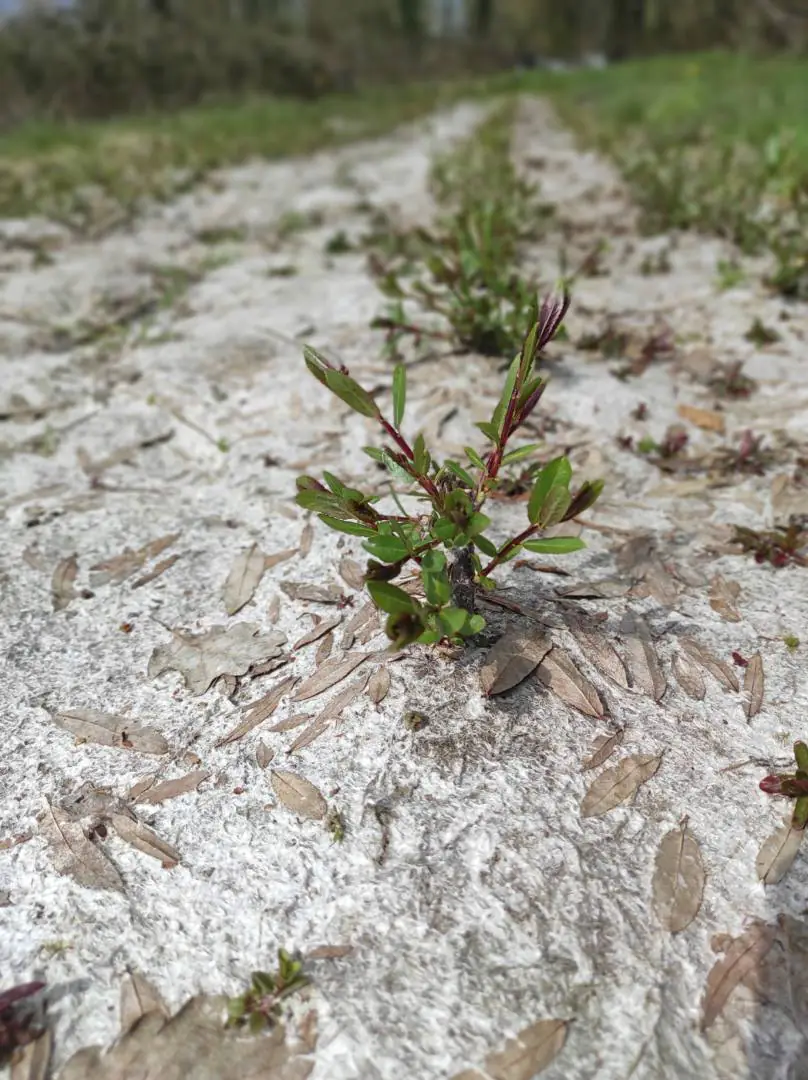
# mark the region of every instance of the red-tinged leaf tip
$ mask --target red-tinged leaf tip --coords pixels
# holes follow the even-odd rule
[[[781,778],[776,775],[771,775],[762,779],[759,783],[759,789],[768,794],[775,795],[781,794]]]
[[[561,297],[555,296],[549,296],[543,301],[539,316],[539,329],[537,351],[541,351],[555,336],[568,311],[571,301],[570,294],[565,291]]]

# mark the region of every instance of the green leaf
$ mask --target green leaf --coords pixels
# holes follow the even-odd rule
[[[445,571],[439,573],[431,573],[423,572],[422,581],[427,602],[436,607],[441,607],[449,602],[451,598],[451,585],[447,575]]]
[[[533,525],[537,522],[540,511],[551,489],[556,486],[568,487],[572,474],[572,470],[569,460],[563,456],[553,460],[545,466],[537,476],[528,504],[528,519]]]
[[[303,490],[296,493],[295,502],[304,509],[339,517],[348,516],[346,511],[341,501],[336,495],[323,491]]]
[[[433,630],[425,630],[416,640],[416,642],[422,644],[434,644],[440,641],[441,636],[440,632]]]
[[[387,582],[379,581],[369,581],[366,586],[373,601],[379,609],[391,615],[397,615],[403,613],[415,613],[418,609],[418,605],[415,599],[401,589]]]
[[[335,369],[330,369],[325,372],[325,381],[327,386],[338,398],[355,411],[367,417],[375,419],[379,418],[379,410],[372,396],[353,379],[342,372]]]
[[[486,468],[485,463],[477,452],[471,447],[466,446],[464,450],[471,463],[476,467],[483,470]]]
[[[457,533],[458,529],[457,525],[445,518],[441,518],[431,526],[431,531],[433,536],[440,541],[445,542],[452,540]]]
[[[409,552],[406,544],[398,538],[391,536],[381,536],[377,535],[363,543],[363,547],[374,557],[384,563],[395,563],[407,558]]]
[[[471,636],[481,632],[484,628],[486,624],[484,617],[478,614],[473,614],[469,619],[464,631],[465,636]]]
[[[496,425],[498,433],[501,433],[503,423],[511,398],[513,394],[520,365],[520,356],[515,357],[510,366],[507,374],[501,397],[492,418],[492,423]]]
[[[497,548],[492,542],[482,535],[477,535],[474,539],[475,544],[484,554],[490,558],[496,557],[497,552]]]
[[[586,544],[580,538],[572,537],[550,537],[524,541],[522,546],[527,550],[538,554],[551,555],[571,553],[585,548]]]
[[[324,471],[323,474],[323,478],[328,486],[334,494],[343,497],[346,489],[340,480],[330,472]]]
[[[502,461],[502,466],[513,464],[530,456],[536,451],[541,448],[542,444],[534,443],[510,451],[503,456]]]
[[[399,429],[404,416],[406,400],[406,369],[403,364],[399,364],[394,368],[392,389],[393,403],[393,421],[395,429]]]
[[[558,485],[552,487],[543,503],[536,522],[542,529],[548,528],[562,521],[567,513],[572,500],[571,494],[566,486]]]
[[[416,437],[413,446],[413,451],[414,459],[413,463],[416,470],[420,475],[426,475],[430,467],[431,459],[425,445],[425,441],[423,436],[420,432]]]
[[[472,540],[490,526],[492,520],[480,512],[474,512],[467,523],[465,530],[468,537]]]
[[[376,530],[352,521],[346,520],[341,520],[325,514],[321,514],[320,519],[325,525],[334,530],[352,535],[367,537],[371,537],[376,535]]]
[[[423,571],[433,574],[443,572],[446,567],[446,556],[441,552],[433,549],[425,553],[421,560],[421,566]]]
[[[456,607],[446,607],[439,613],[439,621],[446,635],[450,637],[456,636],[462,632],[466,626],[469,619],[469,612],[464,609]]]
[[[475,482],[472,476],[464,468],[454,461],[448,460],[444,463],[444,468],[447,469],[460,479],[465,484],[471,488],[475,488]]]
[[[309,370],[319,382],[327,386],[326,374],[330,369],[329,363],[315,350],[309,346],[304,346],[303,349],[304,360]]]
[[[495,424],[487,422],[477,422],[475,425],[490,441],[496,444],[498,440],[499,434],[497,426]]]

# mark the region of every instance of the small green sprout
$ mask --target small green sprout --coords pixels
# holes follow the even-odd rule
[[[273,1027],[280,1015],[280,1005],[284,999],[308,985],[309,981],[302,971],[302,963],[291,958],[285,950],[278,949],[278,969],[276,973],[252,972],[250,988],[244,993],[229,1000],[227,1027],[246,1027],[253,1035]]]

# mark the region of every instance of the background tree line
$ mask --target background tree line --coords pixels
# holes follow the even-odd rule
[[[808,0],[358,0],[71,0],[27,0],[24,13],[5,23],[0,31],[0,122],[6,127],[28,117],[103,117],[244,95],[274,93],[309,97],[375,80],[389,81],[490,71],[548,58],[573,60],[596,53],[613,61],[640,54],[719,47],[805,51],[808,38]]]

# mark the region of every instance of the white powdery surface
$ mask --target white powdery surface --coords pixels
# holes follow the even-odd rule
[[[608,361],[560,343],[545,403],[558,428],[547,435],[586,476],[605,475],[608,493],[587,519],[619,531],[586,531],[588,549],[558,562],[582,581],[611,576],[622,533],[649,532],[687,580],[667,607],[652,596],[576,602],[582,613],[607,612],[612,637],[626,609],[647,617],[669,682],[661,703],[606,683],[561,627],[555,578],[510,566],[502,576],[510,598],[554,625],[553,634],[598,687],[612,720],[596,721],[571,710],[532,679],[504,697],[485,700],[478,686],[484,648],[458,659],[420,649],[391,666],[392,692],[377,708],[363,695],[310,748],[286,756],[298,731],[271,734],[267,727],[295,711],[315,714],[330,697],[280,707],[271,720],[232,745],[214,746],[277,678],[313,671],[315,644],[275,674],[242,683],[232,701],[216,687],[194,698],[175,672],[149,679],[148,658],[177,628],[193,631],[247,621],[295,640],[333,607],[291,600],[278,589],[283,580],[343,585],[335,570],[344,554],[362,559],[359,543],[315,525],[311,552],[267,570],[250,605],[228,619],[221,594],[234,558],[255,542],[267,555],[298,544],[305,521],[293,503],[295,475],[329,468],[358,483],[376,476],[359,449],[376,435],[307,375],[299,352],[304,339],[337,355],[365,385],[390,387],[379,334],[367,325],[383,304],[360,251],[327,256],[323,245],[338,228],[354,240],[368,229],[367,203],[390,210],[406,225],[429,221],[426,175],[433,150],[470,131],[480,114],[466,106],[387,139],[284,164],[249,164],[139,221],[131,231],[88,244],[51,236],[52,262],[34,266],[29,252],[9,245],[0,293],[0,602],[0,839],[32,836],[0,853],[0,971],[4,985],[40,976],[57,989],[56,1059],[116,1035],[118,984],[130,967],[151,978],[174,1008],[195,992],[238,992],[254,969],[273,968],[276,950],[350,944],[350,956],[312,962],[305,1005],[319,1014],[314,1080],[440,1079],[480,1062],[516,1031],[545,1016],[573,1020],[563,1052],[544,1074],[551,1080],[682,1077],[796,1080],[801,1036],[792,1022],[743,986],[706,1036],[697,1029],[713,934],[740,934],[749,918],[799,917],[808,907],[808,860],[804,851],[780,884],[766,888],[756,878],[755,855],[786,809],[756,788],[765,766],[720,770],[751,758],[786,764],[793,740],[808,734],[804,645],[791,654],[782,637],[808,635],[807,571],[756,566],[751,558],[718,553],[726,522],[760,526],[789,512],[774,482],[789,464],[712,489],[688,488],[615,444],[620,433],[662,435],[680,403],[714,406],[709,391],[661,360],[636,379],[617,380]],[[808,413],[804,368],[806,309],[769,296],[752,266],[746,284],[719,292],[715,263],[732,252],[715,239],[678,237],[667,274],[643,275],[639,265],[667,241],[637,236],[630,207],[610,166],[576,145],[535,102],[520,120],[517,144],[582,252],[602,235],[610,239],[602,276],[582,279],[567,323],[574,342],[611,311],[642,320],[663,314],[683,348],[708,348],[718,360],[742,359],[760,387],[748,400],[724,403],[729,444],[745,429],[806,444]],[[88,782],[121,794],[146,774],[169,779],[189,770],[192,753],[211,774],[198,791],[142,811],[142,818],[183,857],[172,870],[110,836],[103,846],[125,880],[124,894],[87,889],[56,873],[35,817]],[[455,454],[489,412],[502,378],[491,359],[457,356],[412,367],[408,427]],[[658,841],[686,815],[702,852],[708,879],[697,919],[679,935],[662,931],[650,905]],[[748,722],[741,699],[709,680],[704,702],[686,698],[671,675],[670,660],[679,635],[694,636],[724,659],[761,652],[767,682],[762,710]],[[631,801],[596,819],[581,819],[580,802],[594,774],[580,770],[595,736],[625,725],[624,753],[665,754],[659,771]],[[149,266],[199,266],[206,273],[182,298],[110,346],[54,346],[53,328],[136,306],[152,287]],[[158,729],[170,743],[170,755],[156,758],[77,741],[53,723],[45,707],[120,712]],[[254,754],[260,739],[276,753],[270,768],[291,768],[316,785],[347,822],[344,842],[280,804]],[[88,586],[91,565],[175,531],[178,561],[154,582]],[[717,572],[741,584],[739,622],[725,622],[708,603],[706,582]],[[77,596],[54,613],[50,577],[61,558],[78,557]],[[321,223],[269,244],[274,222],[287,213],[320,211]],[[217,267],[198,233],[223,226],[243,229]],[[557,222],[530,257],[551,282],[560,235]],[[781,342],[761,350],[743,337],[754,315],[781,332]],[[525,504],[494,504],[497,538],[523,521]],[[526,620],[500,612],[489,619],[492,632]],[[412,732],[402,719],[409,709],[425,713],[428,723]],[[690,427],[695,446],[722,440]],[[649,409],[644,425],[629,417],[640,401]],[[271,274],[292,263],[295,276]]]

